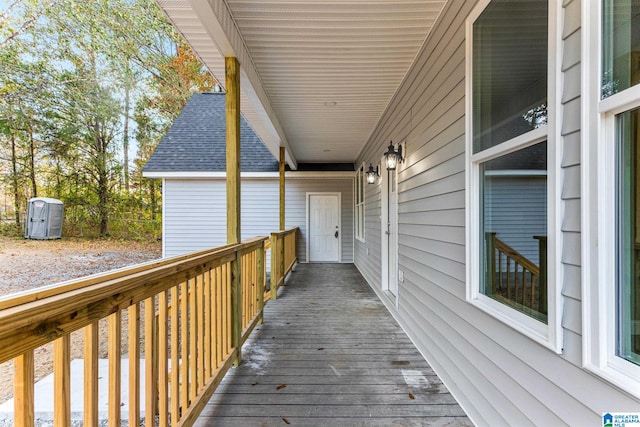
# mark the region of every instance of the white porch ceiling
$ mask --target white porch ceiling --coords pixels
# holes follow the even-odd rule
[[[446,0],[156,0],[217,79],[224,85],[224,56],[237,56],[243,70],[241,86],[242,93],[241,108],[246,119],[275,155],[279,145],[286,146],[288,162],[294,166],[296,162],[353,162],[372,132],[432,27]]]

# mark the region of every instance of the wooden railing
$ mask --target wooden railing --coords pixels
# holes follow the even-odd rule
[[[283,286],[287,275],[298,261],[296,247],[296,243],[298,228],[294,227],[283,231],[275,232],[271,233],[270,243],[271,251],[271,270],[270,299],[277,299],[277,291],[279,287]]]
[[[142,418],[145,426],[192,425],[229,368],[241,360],[241,347],[255,326],[261,322],[264,303],[266,237],[258,237],[241,243],[140,265],[15,295],[0,299],[0,363],[13,359],[15,367],[14,390],[15,426],[34,426],[34,350],[47,343],[54,342],[54,426],[68,426],[71,422],[70,383],[70,333],[84,330],[84,426],[99,426],[98,393],[99,321],[106,318],[108,323],[108,349],[109,371],[108,426],[121,426],[122,358],[121,347],[128,348],[129,426],[139,425]],[[296,260],[295,245],[289,250],[286,236],[296,229],[272,235],[271,242],[284,242],[284,250],[273,251],[271,263],[289,265],[290,258]],[[123,339],[123,324],[128,337]],[[144,360],[144,370],[140,363],[141,356]]]
[[[487,270],[487,280],[491,288],[491,295],[502,297],[508,302],[515,304],[545,315],[547,314],[547,288],[546,284],[547,270],[547,255],[546,236],[533,236],[539,242],[539,253],[540,267],[497,237],[496,233],[490,232],[486,234]]]

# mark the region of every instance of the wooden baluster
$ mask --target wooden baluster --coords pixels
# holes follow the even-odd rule
[[[139,304],[135,303],[128,308],[129,328],[128,342],[129,354],[129,410],[128,425],[133,426],[140,426],[140,332],[140,313]]]
[[[174,425],[180,420],[180,404],[179,395],[180,379],[179,374],[180,370],[179,345],[180,330],[179,323],[179,300],[178,296],[179,290],[179,285],[170,289],[171,345],[171,406],[171,424]]]
[[[278,283],[282,278],[282,282],[281,285],[284,286],[285,284],[285,263],[285,239],[283,235],[281,235],[279,241],[280,242],[279,253],[280,265],[279,278]]]
[[[273,300],[277,299],[277,292],[278,274],[277,270],[279,263],[277,257],[278,257],[277,242],[277,234],[271,234],[271,283],[270,287],[271,299]]]
[[[231,264],[225,264],[223,268],[223,272],[225,284],[223,289],[224,295],[224,322],[225,346],[224,357],[229,354],[232,348],[232,320],[231,320],[233,308],[232,309],[231,290],[232,285],[231,274]]]
[[[257,285],[256,290],[257,305],[256,309],[259,314],[260,312],[260,325],[263,321],[264,298],[265,280],[265,249],[263,243],[258,249],[256,259],[256,275],[257,273],[256,281]]]
[[[19,356],[14,359],[15,372],[14,391],[14,421],[16,426],[34,427],[34,352],[31,350]]]
[[[498,259],[497,274],[498,290],[500,291],[500,295],[503,295],[503,278],[502,263],[502,259],[503,257],[501,252],[500,251],[496,251],[497,261]]]
[[[240,315],[240,330],[242,334],[242,332],[246,323],[247,307],[246,292],[248,276],[247,273],[247,254],[238,257],[240,261],[239,267],[241,280],[240,287],[240,302],[241,306]]]
[[[256,280],[254,274],[254,268],[256,260],[254,256],[255,252],[250,252],[247,257],[247,281],[246,279],[247,287],[247,294],[246,298],[247,302],[247,311],[245,315],[245,324],[243,330],[247,327],[253,318],[253,316],[255,313],[255,306],[254,301],[255,297],[254,293],[256,288]]]
[[[117,311],[108,317],[108,352],[109,374],[108,415],[109,427],[119,427],[121,423],[121,312]]]
[[[190,385],[189,390],[189,399],[192,403],[197,393],[197,331],[198,327],[197,322],[197,313],[198,309],[196,300],[198,276],[190,281],[189,296],[189,306],[188,310],[189,314],[189,366],[190,376],[189,381]]]
[[[512,300],[511,289],[511,261],[510,257],[506,256],[506,268],[507,288],[507,298],[508,300]]]
[[[198,275],[198,280],[196,286],[197,293],[196,304],[197,308],[196,312],[197,316],[197,348],[196,355],[197,367],[196,376],[197,382],[196,387],[198,394],[204,385],[206,379],[204,376],[204,363],[205,359],[204,344],[204,298],[205,276],[204,272]]]
[[[55,392],[54,399],[54,427],[66,427],[71,424],[70,397],[70,335],[64,335],[54,341],[54,388]]]
[[[529,272],[530,284],[531,291],[530,292],[530,308],[533,309],[534,307],[535,298],[535,294],[534,277],[533,272]]]
[[[527,285],[526,276],[525,276],[527,269],[526,269],[523,264],[522,269],[522,300],[521,305],[526,306],[525,302],[527,297],[526,295]]]
[[[220,266],[215,269],[215,298],[213,306],[215,322],[214,328],[215,334],[214,338],[215,352],[215,358],[214,369],[216,369],[220,366],[222,359],[223,327],[222,314],[222,267]]]
[[[155,312],[155,298],[151,297],[146,299],[144,303],[145,319],[145,326],[144,324],[145,334],[144,342],[145,348],[145,427],[155,427],[155,419],[157,404],[157,335],[157,328]]]
[[[518,302],[519,292],[520,294],[520,284],[521,286],[519,279],[519,263],[516,261],[514,261],[514,276],[516,292],[515,293],[515,298],[514,302]]]
[[[189,347],[188,314],[188,308],[189,280],[187,280],[181,284],[180,309],[180,323],[181,355],[181,364],[180,368],[181,378],[181,394],[180,392],[182,411],[185,412],[189,405]]]
[[[99,336],[99,325],[97,321],[84,328],[84,422],[84,426],[89,427],[98,427],[99,423],[98,398],[98,384],[99,370],[98,366]]]
[[[204,338],[205,336],[204,347],[205,351],[204,358],[204,367],[205,383],[212,377],[212,351],[213,347],[212,340],[212,327],[213,323],[212,314],[212,273],[210,269],[205,272],[204,301]]]
[[[167,296],[167,292],[160,292],[158,300],[158,397],[159,427],[168,427],[168,415],[169,411],[168,404],[168,317]]]
[[[242,265],[242,260],[239,252],[236,252],[236,259],[231,262],[231,280],[230,287],[231,293],[230,297],[231,315],[231,347],[236,349],[237,356],[233,366],[238,366],[242,359],[241,350],[242,318]]]

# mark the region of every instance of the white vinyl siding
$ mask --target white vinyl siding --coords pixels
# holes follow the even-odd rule
[[[560,9],[562,44],[551,47],[561,54],[561,72],[560,144],[562,170],[559,175],[562,218],[560,240],[562,268],[558,278],[561,289],[563,347],[559,355],[464,301],[465,299],[465,21],[476,1],[449,2],[357,161],[376,164],[390,140],[406,142],[409,155],[399,171],[399,269],[404,272],[404,282],[400,283],[398,307],[386,304],[391,311],[476,424],[482,426],[511,425],[602,425],[601,414],[606,411],[639,411],[640,401],[582,368],[580,262],[580,39],[581,1],[567,0],[560,5],[552,1],[550,7]],[[380,292],[380,184],[367,186],[366,203],[366,244],[356,241],[355,264],[374,290]]]
[[[511,177],[497,176],[492,176],[490,189],[486,209],[495,213],[491,218],[487,219],[487,229],[497,233],[503,241],[535,264],[540,266],[539,257],[539,242],[530,236],[546,235],[546,214],[547,210],[546,199],[546,177],[534,176]]]
[[[163,189],[163,257],[169,257],[200,250],[207,249],[226,244],[226,190],[225,181],[165,179]]]
[[[287,179],[286,184],[286,226],[299,226],[301,231],[297,246],[300,262],[306,262],[306,245],[307,241],[306,216],[306,192],[341,192],[341,246],[342,262],[349,263],[353,262],[354,221],[353,196],[353,179]]]
[[[164,208],[163,219],[163,256],[168,257],[218,246],[226,244],[226,185],[223,179],[164,179],[163,199]],[[342,218],[342,262],[353,262],[353,180],[349,178],[335,179],[303,179],[297,178],[285,180],[285,227],[299,226],[301,231],[297,241],[299,262],[306,262],[306,192],[341,192]],[[266,236],[279,229],[279,183],[277,179],[243,179],[241,190],[241,233],[243,239],[259,236]]]

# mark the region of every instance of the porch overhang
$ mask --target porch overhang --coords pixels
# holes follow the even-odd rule
[[[443,8],[447,0],[419,1],[379,1],[357,0],[339,3],[324,0],[291,2],[255,0],[156,0],[217,80],[224,86],[224,57],[237,57],[241,66],[241,110],[244,117],[274,156],[278,158],[279,147],[285,147],[285,161],[295,170],[298,162],[354,162],[374,133],[379,122]]]

